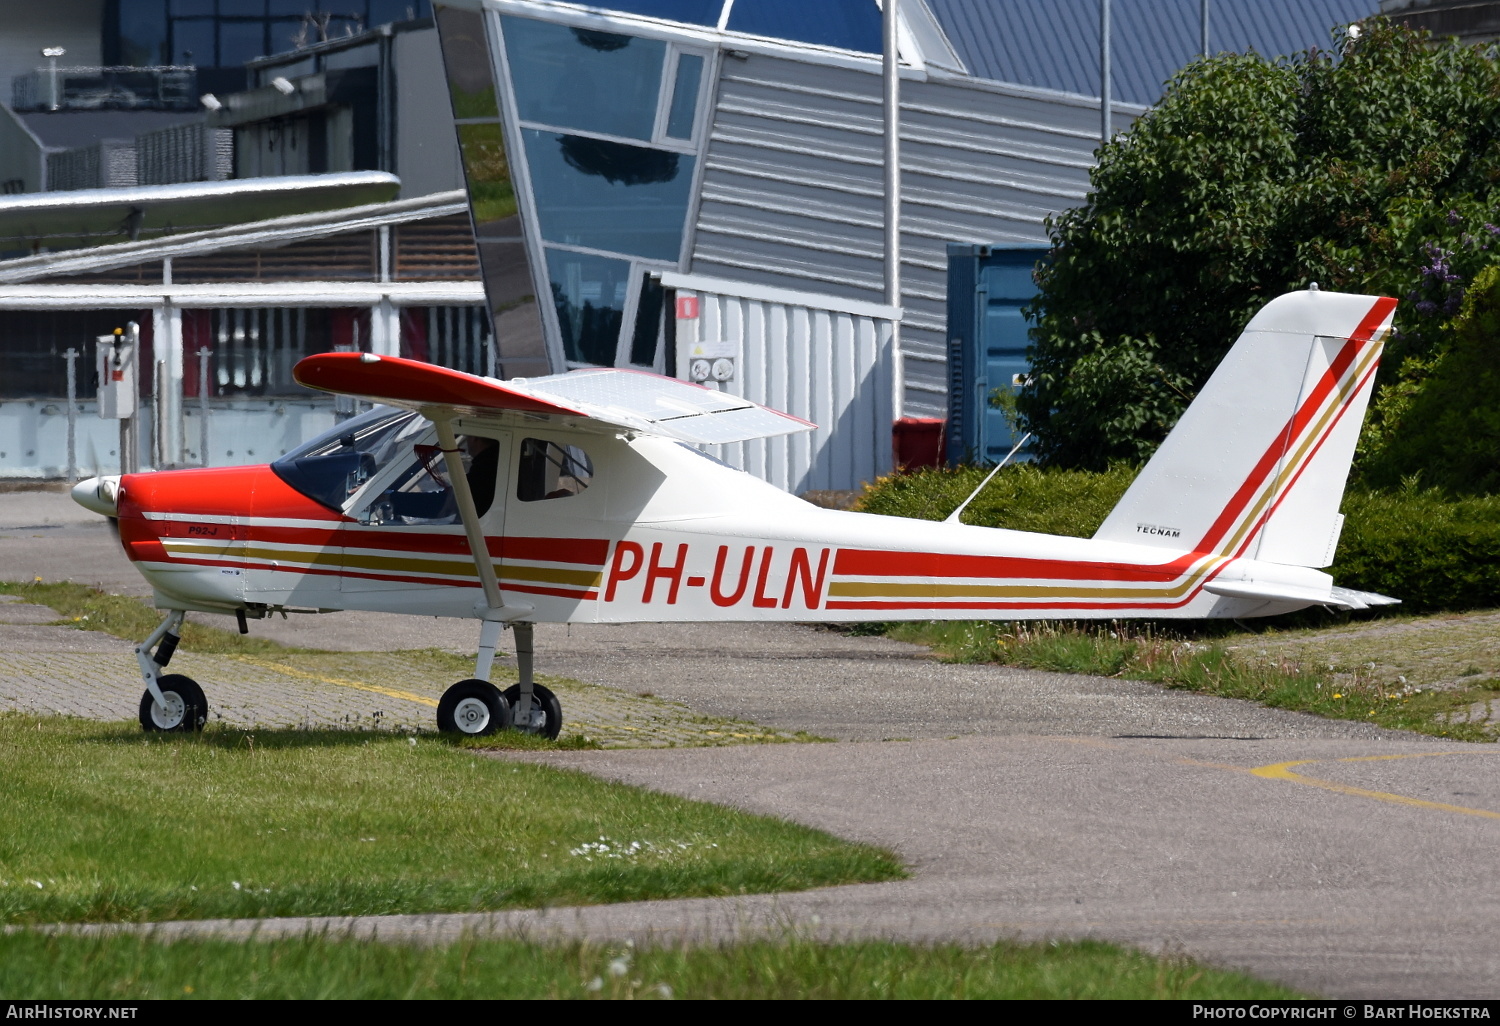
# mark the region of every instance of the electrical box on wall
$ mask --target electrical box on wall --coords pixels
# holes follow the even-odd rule
[[[96,348],[97,395],[99,416],[105,419],[126,419],[135,415],[137,406],[138,382],[137,369],[138,329],[133,321],[129,331],[97,337]]]
[[[736,378],[739,360],[739,344],[732,341],[694,342],[687,347],[687,362],[688,380],[701,384],[733,382]]]

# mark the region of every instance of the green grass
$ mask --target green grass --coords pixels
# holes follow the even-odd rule
[[[1255,636],[1217,637],[1226,627],[1211,628],[1198,637],[1149,623],[1006,623],[966,621],[893,624],[887,629],[893,638],[929,645],[950,662],[990,662],[1048,670],[1142,680],[1217,696],[1255,701],[1268,706],[1466,741],[1494,741],[1495,737],[1484,724],[1462,720],[1459,715],[1472,704],[1495,697],[1487,681],[1464,687],[1425,689],[1394,685],[1369,673],[1363,665],[1312,666],[1288,653],[1231,651],[1229,641],[1252,642]]]
[[[976,948],[942,945],[925,947],[877,941],[822,944],[798,938],[690,948],[605,948],[576,943],[550,946],[511,940],[465,940],[435,948],[313,938],[245,942],[198,940],[164,943],[141,936],[77,937],[21,933],[0,937],[0,991],[12,999],[474,998],[909,999],[958,998],[983,999],[1286,999],[1300,996],[1286,988],[1178,958],[1157,958],[1092,941],[1030,945],[1002,943]]]
[[[143,735],[135,725],[0,714],[0,823],[0,922],[21,923],[460,911],[793,890],[839,883],[899,878],[904,872],[893,854],[788,823],[644,791],[553,768],[491,759],[434,738],[344,731],[244,731],[211,727],[200,735]]]
[[[58,611],[60,623],[80,629],[102,631],[133,642],[142,641],[159,625],[164,614],[135,598],[107,593],[95,588],[71,582],[45,582],[38,579],[31,582],[0,582],[0,594],[14,595],[29,603],[46,606]],[[184,649],[210,654],[272,655],[298,650],[252,635],[240,635],[237,630],[207,625],[187,619],[181,636]],[[223,617],[224,623],[233,624],[233,618]]]

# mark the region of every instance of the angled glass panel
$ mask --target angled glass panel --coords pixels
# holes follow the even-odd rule
[[[548,241],[675,262],[679,260],[695,157],[649,148],[527,129],[522,132],[542,237]]]
[[[653,366],[656,355],[658,339],[661,333],[665,291],[658,279],[646,272],[642,277],[630,351],[630,363],[645,367]]]
[[[617,11],[638,14],[687,24],[716,26],[725,0],[603,0],[595,6]]]
[[[516,202],[509,176],[501,126],[498,122],[459,124],[457,130],[475,225],[482,232],[486,224],[513,216],[516,211]]]
[[[502,28],[518,112],[521,119],[566,128],[646,140],[652,137],[666,49],[664,42],[519,18],[502,18]]]
[[[674,89],[669,110],[666,135],[671,138],[687,140],[692,138],[700,84],[704,62],[701,56],[683,53],[679,55],[675,76]]]
[[[440,6],[435,16],[451,99],[455,118],[498,118],[499,115],[482,17],[479,13]]]
[[[626,261],[550,249],[547,253],[548,272],[567,360],[606,366],[614,366],[616,352],[630,278],[630,265]]]
[[[727,27],[731,31],[871,53],[882,52],[881,12],[874,0],[818,0],[814,3],[803,0],[734,0]]]

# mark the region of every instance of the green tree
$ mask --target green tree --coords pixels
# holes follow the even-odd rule
[[[1271,298],[1316,280],[1325,288],[1402,297],[1382,381],[1406,358],[1430,359],[1473,274],[1500,254],[1490,252],[1500,191],[1500,67],[1482,48],[1433,41],[1375,18],[1356,39],[1336,32],[1334,51],[1316,50],[1272,61],[1255,54],[1227,54],[1195,62],[1177,75],[1156,107],[1102,150],[1087,203],[1048,222],[1055,252],[1038,273],[1039,297],[1033,308],[1032,383],[1018,399],[1019,412],[1046,462],[1091,469],[1148,457],[1254,313]]]
[[[1390,488],[1409,480],[1457,495],[1500,492],[1500,265],[1482,270],[1467,292],[1460,315],[1451,323],[1441,350],[1429,360],[1409,359],[1398,385],[1382,395],[1384,443],[1370,452],[1364,472],[1367,483]]]

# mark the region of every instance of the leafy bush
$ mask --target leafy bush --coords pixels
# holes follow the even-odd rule
[[[1452,500],[1437,490],[1404,489],[1384,492],[1350,490],[1343,503],[1346,520],[1335,565],[1328,570],[1338,585],[1401,598],[1397,613],[1500,607],[1500,496]],[[1050,469],[1024,464],[1003,469],[961,517],[966,524],[1080,537],[1091,537],[1135,477],[1131,469],[1118,466],[1102,473]],[[865,512],[941,521],[984,479],[985,468],[960,467],[884,477],[868,488],[856,507]]]
[[[1329,571],[1339,585],[1399,597],[1404,612],[1500,607],[1500,495],[1452,500],[1436,490],[1403,490],[1394,492],[1350,492],[1343,503],[1346,520],[1335,563]]]
[[[1338,54],[1314,50],[1285,59],[1231,53],[1195,62],[1178,75],[1157,107],[1103,149],[1087,203],[1050,223],[1053,256],[1039,271],[1031,385],[1019,396],[1019,410],[1044,460],[1057,465],[1101,470],[1115,460],[1139,462],[1153,451],[1252,315],[1271,298],[1315,280],[1327,289],[1401,297],[1396,328],[1381,380],[1391,379],[1406,358],[1432,355],[1436,330],[1457,311],[1465,283],[1500,254],[1492,251],[1500,196],[1500,65],[1481,48],[1434,41],[1375,18],[1357,40],[1341,37]]]
[[[1131,468],[1118,467],[1102,473],[1062,470],[1044,470],[1030,463],[1005,467],[964,511],[961,519],[965,524],[1090,538],[1136,476]],[[966,467],[930,469],[882,478],[866,489],[855,508],[864,512],[929,520],[944,520],[983,480],[990,468]]]
[[[1453,494],[1486,494],[1500,491],[1500,267],[1492,266],[1479,273],[1463,301],[1462,312],[1443,333],[1444,349],[1431,360],[1409,359],[1397,384],[1383,391],[1378,406],[1382,414],[1377,444],[1371,445],[1363,469],[1364,479],[1374,485],[1395,486],[1404,478],[1415,476],[1423,485],[1439,487]]]

